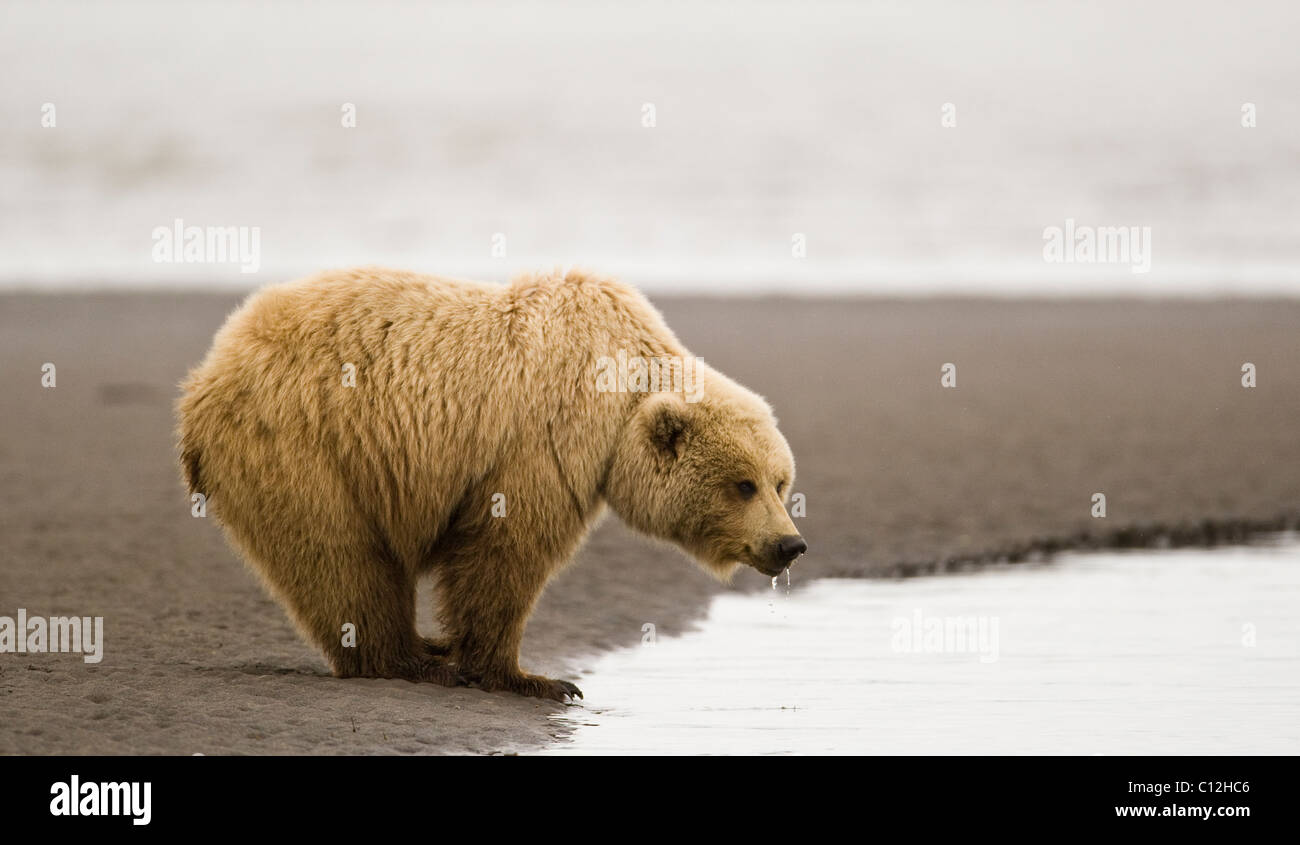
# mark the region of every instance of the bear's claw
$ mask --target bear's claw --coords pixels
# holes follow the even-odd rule
[[[546,698],[563,703],[568,703],[584,697],[581,691],[575,684],[567,681],[539,678],[540,686],[536,691],[526,691],[522,694]]]
[[[541,676],[523,674],[513,677],[494,679],[475,675],[471,672],[466,672],[468,677],[486,691],[508,691],[524,696],[548,699],[563,703],[584,697],[581,691],[574,683],[552,679]]]
[[[574,684],[570,682],[561,680],[556,681],[564,690],[565,694],[571,699],[575,697],[580,699],[584,698],[583,694],[579,688]]]

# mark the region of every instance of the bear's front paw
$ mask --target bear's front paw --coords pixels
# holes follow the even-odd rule
[[[503,690],[530,697],[544,698],[564,703],[572,699],[584,698],[581,690],[571,682],[522,673],[517,675],[494,679],[483,678],[480,682],[482,688],[490,691]]]
[[[558,684],[562,691],[562,696],[567,696],[571,699],[575,698],[580,699],[584,698],[583,694],[579,688],[574,684],[570,682],[562,680],[549,680],[550,684]]]

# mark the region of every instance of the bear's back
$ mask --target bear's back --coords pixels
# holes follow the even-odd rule
[[[369,268],[325,274],[265,288],[249,297],[221,327],[206,358],[186,379],[179,407],[182,462],[190,489],[215,500],[282,495],[286,487],[315,489],[320,496],[344,495],[395,503],[417,491],[455,487],[481,471],[512,434],[500,407],[510,388],[498,374],[483,375],[481,363],[497,359],[492,300],[503,288]]]
[[[560,446],[565,459],[587,468],[601,466],[606,449],[632,402],[630,395],[597,393],[593,358],[623,349],[634,355],[677,352],[677,342],[652,306],[631,287],[578,273],[524,276],[507,285],[467,282],[379,268],[335,271],[266,288],[249,297],[220,330],[206,359],[187,378],[179,405],[182,461],[191,490],[220,499],[280,501],[282,508],[311,506],[300,496],[354,501],[395,534],[413,534],[397,524],[424,521],[499,469]]]

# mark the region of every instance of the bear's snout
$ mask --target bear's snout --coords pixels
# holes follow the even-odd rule
[[[788,566],[799,556],[807,551],[807,543],[799,534],[784,536],[778,539],[773,547],[772,556],[775,562],[782,568]]]

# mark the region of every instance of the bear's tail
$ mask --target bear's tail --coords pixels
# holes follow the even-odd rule
[[[202,469],[202,450],[200,446],[201,439],[196,431],[195,406],[201,402],[200,383],[195,370],[180,384],[181,394],[174,407],[178,424],[175,430],[183,479],[190,494],[205,493]]]
[[[201,451],[196,446],[183,441],[181,451],[181,464],[185,482],[191,494],[203,492],[203,484],[201,466]]]

